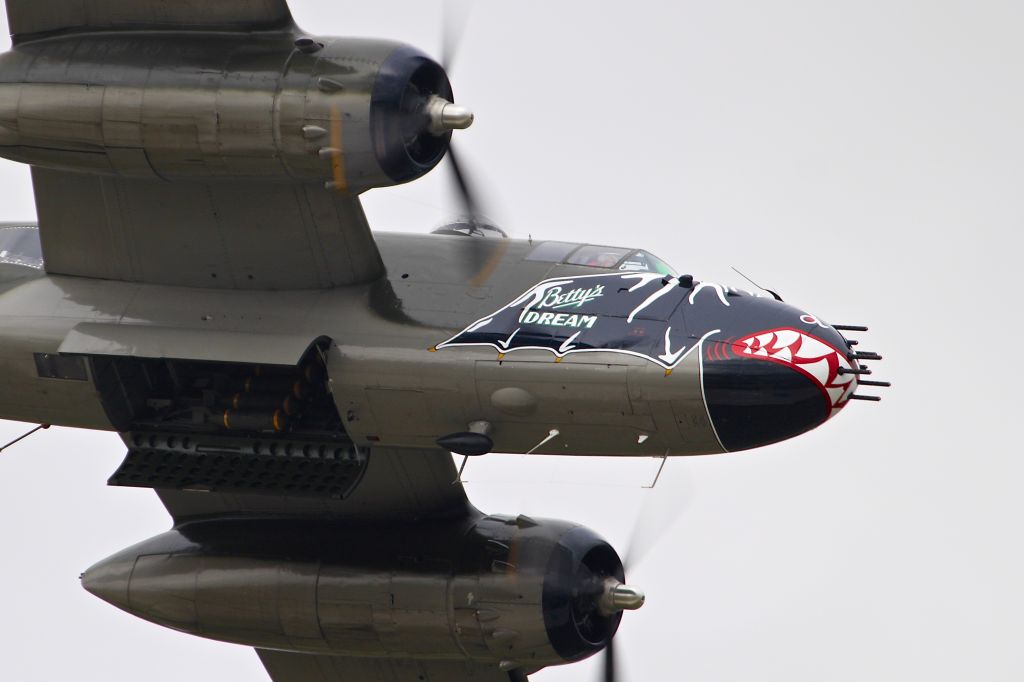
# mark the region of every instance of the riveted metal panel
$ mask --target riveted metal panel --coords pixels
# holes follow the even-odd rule
[[[297,365],[316,340],[307,336],[280,334],[264,334],[123,324],[80,323],[71,330],[60,347],[60,353],[75,355],[93,355],[177,359],[277,365]]]

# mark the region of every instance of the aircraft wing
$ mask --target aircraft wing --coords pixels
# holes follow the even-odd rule
[[[331,163],[316,157],[316,148],[297,151],[298,165],[311,165],[325,176],[294,178],[277,145],[284,130],[301,140],[300,125],[281,112],[312,106],[291,95],[255,102],[255,91],[272,98],[291,46],[292,19],[286,0],[5,0],[14,46],[4,98],[11,104],[0,115],[0,150],[31,166],[47,273],[178,286],[241,289],[323,289],[373,281],[384,269],[357,195],[362,189],[325,190]],[[165,47],[159,59],[170,62],[172,94],[162,93],[153,46],[137,41],[119,65],[85,70],[89,49],[109,57],[109,47],[82,47],[97,36],[172,30],[180,33],[181,56],[176,60]],[[227,46],[210,58],[210,41],[230,43],[232,33],[243,41],[255,34],[286,49],[259,66],[271,74],[230,80],[238,62],[249,64],[244,49]],[[128,75],[123,85],[104,82],[110,71]],[[222,168],[228,157],[235,166]],[[176,169],[170,178],[167,163]],[[59,36],[63,41],[39,40]]]
[[[273,682],[525,682],[527,677],[520,673],[512,674],[500,671],[497,667],[470,663],[443,661],[383,659],[359,659],[346,657],[305,655],[267,650],[257,650],[261,660],[268,671]]]
[[[384,268],[358,198],[325,190],[322,185],[256,183],[226,180],[170,183],[157,179],[134,179],[34,168],[32,173],[46,272],[57,274],[181,286],[247,289],[322,289],[373,281]]]
[[[48,0],[44,3],[33,0],[6,0],[10,31],[15,44],[43,35],[87,30],[91,31],[142,28],[234,30],[250,30],[272,28],[290,23],[291,16],[285,0],[185,0],[174,2],[146,0]]]

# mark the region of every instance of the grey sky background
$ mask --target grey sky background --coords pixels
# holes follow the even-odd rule
[[[617,640],[623,679],[708,681],[1019,680],[1024,676],[1024,617],[1020,425],[1015,344],[1021,334],[1019,235],[1024,219],[1024,99],[1022,92],[1024,6],[1016,2],[939,0],[621,3],[519,1],[476,3],[451,75],[457,98],[477,111],[477,125],[455,138],[483,188],[492,218],[514,235],[644,247],[696,277],[743,286],[732,265],[830,322],[869,324],[862,347],[885,355],[876,375],[895,383],[881,404],[855,403],[826,426],[792,441],[747,453],[670,461],[654,493],[640,489],[654,475],[658,461],[492,456],[472,461],[466,475],[470,497],[482,510],[578,520],[606,536],[624,553],[638,513],[664,534],[630,576],[650,597],[643,611],[626,615]],[[215,681],[267,679],[251,650],[180,635],[126,615],[83,592],[76,578],[91,563],[170,526],[152,492],[104,487],[125,452],[116,435],[54,429],[0,455],[0,680]],[[440,3],[393,0],[371,3],[291,0],[297,21],[311,33],[391,37],[439,53]],[[364,201],[376,229],[426,232],[453,213],[445,167],[409,187],[372,191]],[[27,168],[0,164],[0,220],[35,216]],[[542,672],[539,682],[598,679],[590,662]],[[26,427],[0,421],[0,442]]]

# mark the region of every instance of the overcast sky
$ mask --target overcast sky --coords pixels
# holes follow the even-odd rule
[[[1024,617],[1020,424],[1015,343],[1022,333],[1018,256],[1024,206],[1024,100],[1021,96],[1024,8],[1019,2],[937,0],[655,2],[522,1],[481,3],[474,9],[451,76],[458,99],[477,111],[476,126],[456,136],[463,156],[484,184],[492,217],[514,235],[645,247],[697,278],[742,285],[732,265],[831,322],[869,324],[861,347],[884,354],[877,376],[895,383],[882,404],[855,403],[830,424],[792,441],[748,453],[669,461],[653,507],[683,511],[631,576],[650,596],[644,610],[626,615],[617,640],[624,679],[795,682],[898,680],[1010,682],[1024,678]],[[178,634],[130,617],[82,591],[76,576],[93,562],[170,526],[153,493],[103,485],[125,453],[116,435],[54,429],[0,454],[0,680],[218,681],[267,679],[252,651]],[[468,493],[482,510],[580,520],[625,550],[657,461],[491,456],[470,463]],[[291,0],[297,21],[312,33],[393,37],[438,53],[439,2]],[[454,210],[444,167],[419,182],[366,196],[371,223],[378,229],[427,232]],[[1,220],[34,217],[27,168],[0,164]],[[590,662],[542,672],[539,682],[598,679]],[[26,426],[0,422],[0,442]],[[674,515],[662,512],[652,524],[666,527]]]

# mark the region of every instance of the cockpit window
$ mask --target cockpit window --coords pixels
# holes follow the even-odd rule
[[[622,271],[650,272],[677,277],[676,271],[663,261],[646,251],[594,245],[581,245],[567,242],[547,241],[539,244],[526,256],[525,260],[605,268],[617,268]]]
[[[619,266],[619,270],[625,271],[646,272],[651,272],[674,277],[678,274],[674,269],[662,260],[647,252],[641,250],[630,254]]]
[[[0,225],[0,263],[26,266],[42,270],[43,262],[39,233],[37,227],[22,225]]]
[[[546,241],[537,245],[530,254],[526,256],[525,260],[534,261],[560,263],[575,249],[578,247],[578,244],[553,241]]]
[[[579,248],[566,259],[565,263],[573,265],[579,265],[604,268],[613,268],[629,253],[628,249],[591,245],[587,245]]]

